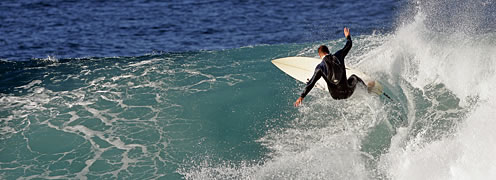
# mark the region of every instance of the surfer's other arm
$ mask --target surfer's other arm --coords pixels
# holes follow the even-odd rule
[[[318,80],[324,75],[321,68],[319,66],[321,65],[319,64],[316,68],[314,74],[307,84],[303,92],[300,96],[296,101],[294,104],[295,107],[299,106],[304,98],[311,90],[315,85]]]

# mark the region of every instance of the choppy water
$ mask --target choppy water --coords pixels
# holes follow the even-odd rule
[[[304,86],[277,69],[269,62],[276,58],[291,56],[316,56],[315,49],[322,43],[330,45],[333,52],[344,45],[344,38],[308,43],[269,45],[259,45],[223,50],[197,51],[126,57],[49,59],[24,61],[0,61],[0,178],[5,179],[59,178],[88,179],[118,178],[139,179],[431,179],[491,179],[495,177],[494,155],[496,151],[494,113],[496,97],[492,92],[496,78],[496,34],[487,20],[494,16],[495,2],[479,1],[468,6],[454,5],[449,8],[460,13],[448,17],[442,13],[446,5],[429,2],[411,3],[400,19],[399,26],[390,32],[354,35],[354,46],[347,59],[347,63],[379,79],[394,102],[358,90],[349,100],[335,101],[325,92],[313,90],[300,108],[291,107]],[[482,11],[490,12],[484,16],[478,15]]]
[[[371,3],[367,2],[327,1],[229,1],[205,0],[158,1],[148,0],[118,1],[101,1],[97,0],[81,1],[66,0],[62,1],[48,0],[8,0],[0,2],[0,59],[27,60],[33,58],[45,58],[50,55],[59,58],[135,56],[165,52],[180,52],[234,48],[252,45],[311,42],[342,37],[341,27],[352,26],[355,33],[369,33],[391,29],[395,15],[402,2],[394,0],[382,0]]]

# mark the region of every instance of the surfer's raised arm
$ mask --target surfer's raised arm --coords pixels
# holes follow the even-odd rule
[[[345,45],[341,50],[337,51],[334,55],[340,59],[344,59],[344,58],[348,53],[352,47],[352,42],[350,33],[349,28],[345,27],[343,31],[345,36],[347,40],[346,44]]]

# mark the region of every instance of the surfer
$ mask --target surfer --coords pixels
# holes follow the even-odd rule
[[[333,54],[330,53],[327,46],[323,45],[318,48],[318,53],[322,61],[320,64],[318,64],[312,77],[307,83],[307,85],[301,95],[294,104],[295,107],[299,106],[304,98],[310,91],[314,86],[317,81],[322,77],[326,82],[329,91],[332,97],[337,100],[341,99],[345,99],[351,96],[355,89],[358,82],[365,84],[359,77],[355,75],[351,75],[349,79],[346,79],[346,72],[345,68],[344,59],[350,50],[352,46],[352,42],[350,34],[349,29],[345,27],[344,30],[344,34],[347,40],[346,45],[340,50]]]

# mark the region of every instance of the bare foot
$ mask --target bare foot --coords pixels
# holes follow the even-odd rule
[[[369,93],[371,92],[375,85],[375,81],[371,81],[367,83],[367,89]]]
[[[375,85],[375,81],[371,81],[367,83],[367,85],[369,88],[373,88]]]

